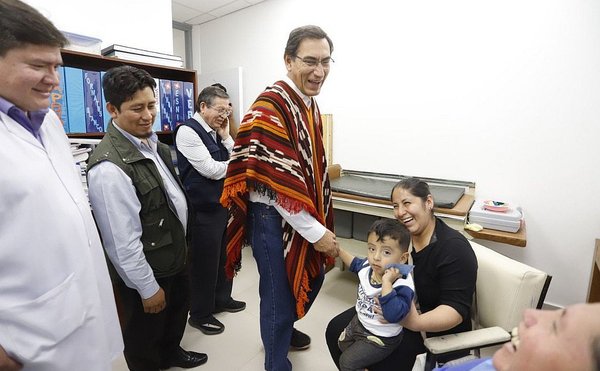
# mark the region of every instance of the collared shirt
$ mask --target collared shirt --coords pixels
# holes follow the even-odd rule
[[[26,112],[22,110],[15,105],[4,98],[0,97],[0,111],[6,114],[17,122],[31,133],[39,142],[43,144],[40,136],[39,131],[46,115],[50,109],[42,109],[44,110]]]
[[[116,165],[108,161],[103,161],[88,171],[89,195],[90,201],[94,210],[98,225],[102,232],[104,246],[115,268],[127,286],[137,290],[144,300],[158,292],[159,286],[155,279],[151,268],[145,258],[141,241],[142,227],[139,217],[141,206],[131,179]],[[170,203],[173,207],[185,230],[187,225],[187,203],[183,192],[163,161],[157,153],[157,137],[155,133],[145,142],[122,130],[119,126],[112,122],[116,129],[132,142],[135,147],[147,158],[151,159],[155,163],[164,183]],[[110,210],[110,216],[106,210]]]
[[[178,150],[187,158],[190,163],[199,174],[209,179],[217,180],[225,177],[229,161],[217,161],[213,159],[199,135],[190,127],[183,125],[178,130],[176,136],[176,145]],[[207,133],[214,134],[213,138],[216,142],[216,132],[205,122],[200,114],[196,112],[193,117]],[[230,135],[221,142],[230,155],[233,148],[234,142]]]
[[[325,235],[327,228],[311,215],[304,210],[299,211],[298,213],[292,214],[281,206],[277,205],[276,200],[272,200],[264,194],[264,196],[254,191],[249,191],[249,200],[253,202],[260,202],[275,207],[284,220],[290,224],[294,230],[295,230],[310,243],[315,243]],[[282,80],[286,82],[302,99],[309,109],[311,105],[311,98],[303,94],[291,79],[286,75]]]

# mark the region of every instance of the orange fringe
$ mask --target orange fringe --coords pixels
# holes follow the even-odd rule
[[[300,319],[304,317],[306,313],[305,306],[309,302],[308,296],[308,292],[311,291],[307,272],[305,269],[302,273],[301,285],[298,294],[296,298],[296,308],[298,319]]]

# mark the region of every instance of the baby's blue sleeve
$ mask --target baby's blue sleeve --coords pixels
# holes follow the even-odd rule
[[[354,257],[353,261],[352,261],[350,266],[349,269],[352,272],[357,273],[363,268],[365,263],[367,262],[367,258],[362,258]]]
[[[391,323],[396,323],[402,320],[410,310],[413,298],[414,298],[414,292],[410,287],[402,285],[396,287],[388,294],[379,298],[379,300],[382,310],[384,319]]]

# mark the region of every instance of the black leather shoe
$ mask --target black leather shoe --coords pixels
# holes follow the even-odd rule
[[[246,307],[246,303],[244,302],[231,299],[232,300],[225,305],[220,307],[215,308],[215,310],[213,313],[229,312],[232,313],[238,312],[244,310]]]
[[[225,328],[224,324],[223,324],[212,315],[204,319],[198,321],[193,319],[190,317],[188,320],[189,325],[201,331],[206,335],[214,335],[219,334],[223,332]]]
[[[293,350],[304,350],[309,348],[311,341],[310,337],[306,334],[305,334],[294,328],[293,331],[291,339],[290,348]]]
[[[173,367],[188,368],[192,368],[197,367],[207,362],[208,358],[207,354],[194,352],[192,351],[187,351],[179,347],[175,354],[171,354],[169,358],[161,363],[161,371]]]

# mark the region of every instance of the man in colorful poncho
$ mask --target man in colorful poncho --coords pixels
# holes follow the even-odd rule
[[[330,188],[322,139],[322,124],[318,107],[313,97],[318,95],[333,62],[331,55],[333,43],[326,33],[316,26],[304,26],[293,30],[290,34],[284,54],[287,76],[266,89],[255,101],[241,123],[228,168],[221,201],[229,210],[227,258],[226,271],[231,278],[240,267],[242,244],[251,244],[259,272],[260,318],[261,335],[265,351],[265,370],[291,370],[291,364],[287,357],[289,348],[306,349],[310,344],[310,338],[293,327],[295,321],[305,315],[315,298],[323,282],[324,268],[338,254],[333,228],[333,214]]]

